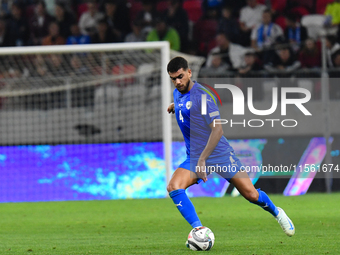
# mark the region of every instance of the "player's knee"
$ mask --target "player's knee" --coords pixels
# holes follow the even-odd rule
[[[179,189],[178,185],[174,184],[176,183],[171,183],[171,181],[167,186],[167,191],[169,192]]]
[[[254,191],[250,191],[245,194],[244,196],[247,200],[251,202],[255,202],[258,201],[259,195],[257,191],[255,189]]]

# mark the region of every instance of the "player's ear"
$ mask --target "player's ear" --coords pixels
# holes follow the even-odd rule
[[[186,70],[188,71],[188,75],[190,79],[192,77],[192,73],[191,69]]]

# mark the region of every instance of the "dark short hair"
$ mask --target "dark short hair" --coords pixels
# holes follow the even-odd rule
[[[170,73],[174,73],[178,71],[179,69],[183,68],[183,70],[187,70],[188,68],[188,64],[187,60],[182,57],[175,57],[168,63],[167,68],[167,72]]]

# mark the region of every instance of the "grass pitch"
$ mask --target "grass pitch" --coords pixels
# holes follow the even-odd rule
[[[184,244],[191,227],[181,216],[170,199],[153,199],[149,200],[80,201],[63,202],[25,203],[12,203],[0,204],[0,254],[59,254],[63,255],[70,254],[193,254],[197,253],[186,248]],[[340,193],[330,195],[324,194],[311,194],[295,197],[285,197],[281,195],[270,195],[276,205],[282,207],[294,222],[296,229],[296,235],[290,238],[285,235],[276,221],[271,215],[255,205],[251,204],[240,197],[234,198],[229,197],[219,198],[196,198],[192,200],[201,219],[202,223],[212,229],[216,238],[215,245],[208,254],[334,254],[340,254]]]

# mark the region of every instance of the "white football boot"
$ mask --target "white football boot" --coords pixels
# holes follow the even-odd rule
[[[286,214],[282,208],[277,207],[279,212],[279,214],[275,217],[278,222],[286,235],[290,236],[290,237],[294,235],[295,233],[295,228],[293,223],[290,219]]]

